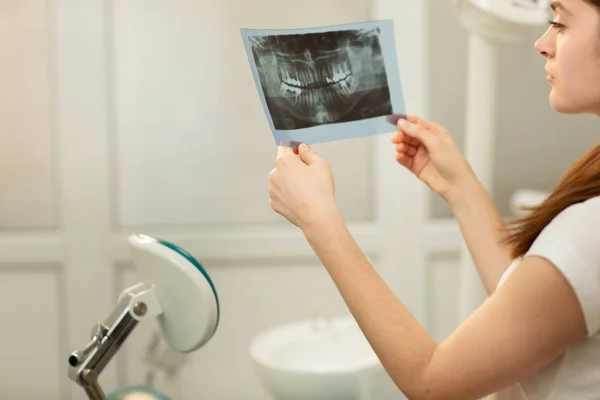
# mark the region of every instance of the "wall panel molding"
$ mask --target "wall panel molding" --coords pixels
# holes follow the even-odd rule
[[[5,296],[11,296],[13,302],[0,309],[0,317],[3,322],[5,349],[3,355],[5,362],[0,367],[22,369],[21,374],[15,379],[5,381],[2,389],[3,395],[19,395],[21,399],[25,393],[41,395],[52,400],[70,399],[69,387],[71,383],[67,374],[67,363],[69,351],[65,336],[67,325],[65,307],[63,270],[59,264],[40,262],[8,262],[0,261],[0,286],[7,285],[2,291]],[[8,344],[12,334],[17,347]],[[15,309],[19,311],[5,314],[2,310]],[[36,385],[30,386],[31,379],[36,380]],[[36,362],[22,362],[27,360]],[[28,294],[35,293],[34,297]]]
[[[5,231],[0,234],[0,269],[2,264],[27,262],[40,263],[57,263],[62,261],[64,256],[64,242],[61,236],[55,233],[23,232],[7,232]],[[49,264],[39,264],[42,265],[51,265]]]

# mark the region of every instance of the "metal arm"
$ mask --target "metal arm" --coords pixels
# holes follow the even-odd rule
[[[99,323],[93,328],[91,341],[82,349],[73,352],[69,358],[69,378],[84,388],[90,400],[106,400],[106,397],[98,382],[98,377],[117,352],[141,319],[153,317],[163,312],[154,294],[153,286],[139,284],[125,290],[121,297],[117,306],[104,323]]]

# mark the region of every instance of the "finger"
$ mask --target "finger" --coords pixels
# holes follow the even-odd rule
[[[406,153],[407,151],[408,145],[405,143],[400,143],[396,145],[396,152],[401,153]]]
[[[399,153],[405,153],[409,156],[413,157],[417,154],[418,148],[415,146],[410,145],[406,143],[401,143],[396,146],[396,151]]]
[[[277,156],[279,157],[291,152],[293,155],[294,153],[294,149],[293,147],[285,146],[280,146],[282,145],[278,146],[278,151]]]
[[[406,119],[413,123],[417,124],[427,129],[442,129],[444,128],[439,125],[434,123],[426,119],[413,114],[408,114]]]
[[[317,162],[319,161],[319,157],[314,153],[308,145],[304,143],[303,143],[299,145],[298,152],[300,159],[307,165],[313,165]]]
[[[268,177],[269,181],[271,185],[275,182],[276,178],[277,170],[278,169],[274,168],[269,172]]]
[[[398,123],[398,127],[408,136],[419,141],[428,147],[434,144],[436,136],[430,130],[423,127],[415,123],[413,123],[405,119],[401,119]]]
[[[404,140],[405,143],[407,143],[412,146],[418,147],[421,143],[418,138],[407,136],[409,135],[405,135]]]
[[[417,146],[421,143],[420,142],[417,138],[413,138],[405,134],[400,130],[392,134],[391,141],[393,144],[406,143],[413,146]]]
[[[397,153],[396,158],[396,159],[399,163],[405,167],[410,168],[408,169],[412,168],[413,162],[414,164],[414,159],[406,154],[404,153]]]
[[[403,132],[399,130],[394,133],[391,138],[391,143],[396,144],[403,142],[406,136]]]

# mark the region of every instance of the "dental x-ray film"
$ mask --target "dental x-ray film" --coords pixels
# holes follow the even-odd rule
[[[393,114],[405,115],[405,109],[395,47],[393,24],[391,20],[384,20],[314,28],[278,30],[240,29],[258,93],[276,144],[291,146],[301,143],[311,144],[392,132],[393,128],[385,117]]]

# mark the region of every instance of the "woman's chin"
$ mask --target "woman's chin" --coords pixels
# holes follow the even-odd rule
[[[567,101],[564,97],[559,95],[555,90],[552,90],[549,97],[549,102],[551,107],[556,111],[560,113],[567,114],[572,114],[577,113],[577,110],[573,108],[572,102]]]
[[[550,94],[549,99],[550,106],[556,111],[563,114],[598,114],[600,107],[600,101],[590,101],[581,97],[573,96],[566,96],[553,88]]]

